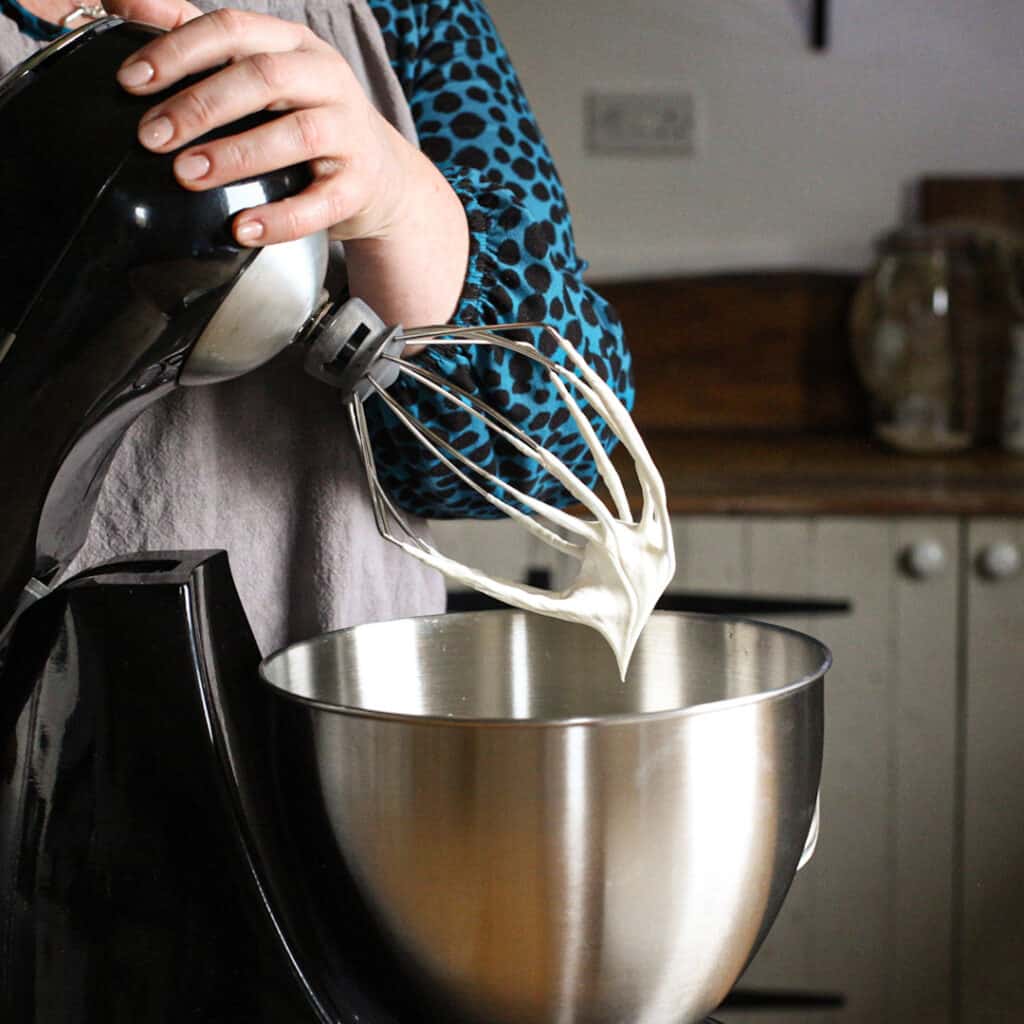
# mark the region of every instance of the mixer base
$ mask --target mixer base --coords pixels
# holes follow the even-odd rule
[[[357,1021],[392,1024],[417,1018],[380,997],[375,971],[390,966],[370,949],[336,950],[329,964],[313,930],[302,922],[303,900],[287,888],[300,874],[278,842],[273,815],[260,798],[274,786],[265,774],[267,711],[258,677],[260,655],[238,598],[224,552],[150,552],[130,562],[103,564],[67,582],[29,608],[17,622],[0,676],[0,1020],[24,1024],[103,1024],[122,1019],[144,1024],[353,1024]]]

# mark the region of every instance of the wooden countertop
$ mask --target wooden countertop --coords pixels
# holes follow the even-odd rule
[[[994,448],[984,448],[943,456],[914,456],[891,452],[867,438],[819,435],[731,435],[647,431],[644,438],[665,480],[672,514],[865,515],[1024,515],[1024,457],[1014,457]],[[615,456],[628,490],[634,484],[620,447]]]
[[[1024,458],[1004,454],[994,444],[939,458],[894,453],[871,440],[869,400],[860,385],[848,335],[849,307],[860,280],[858,274],[796,271],[704,275],[605,283],[597,288],[618,310],[633,352],[637,399],[633,415],[666,479],[672,512],[680,514],[1024,516]],[[986,387],[978,396],[978,437],[998,436],[998,409],[1003,390],[997,344],[976,351]],[[936,184],[927,195],[934,214],[949,213],[952,193]]]

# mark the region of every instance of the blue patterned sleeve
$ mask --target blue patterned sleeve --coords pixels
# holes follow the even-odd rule
[[[470,230],[470,257],[466,280],[453,320],[462,326],[514,321],[546,321],[570,341],[631,409],[634,396],[629,355],[615,311],[582,280],[586,266],[577,256],[566,199],[549,152],[495,28],[481,0],[369,0],[382,29],[389,55],[407,96],[424,152],[436,163],[464,205]],[[467,345],[424,352],[418,360],[491,405],[556,454],[590,487],[597,481],[597,468],[576,426],[539,365],[532,360],[494,348]],[[436,518],[495,518],[501,513],[438,463],[380,403],[372,399],[365,406],[381,482],[400,506],[414,514]],[[426,388],[403,378],[391,392],[413,415],[438,432],[476,464],[530,494],[564,508],[572,501],[566,491],[532,461]],[[545,354],[564,364],[564,354],[538,331],[521,332]],[[593,424],[608,451],[615,445],[609,428],[595,416]]]

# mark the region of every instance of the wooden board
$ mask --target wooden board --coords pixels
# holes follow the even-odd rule
[[[868,424],[866,398],[856,376],[847,339],[847,314],[858,277],[850,274],[782,272],[763,272],[754,274],[711,275],[597,284],[598,290],[618,309],[633,353],[638,399],[634,417],[642,430],[661,429],[867,432]]]
[[[1024,177],[987,177],[944,176],[922,178],[919,190],[919,219],[927,225],[952,220],[966,220],[1024,232]]]

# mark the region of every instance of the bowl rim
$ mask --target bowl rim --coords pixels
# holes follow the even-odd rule
[[[600,728],[676,719],[730,711],[742,706],[750,706],[784,700],[824,679],[833,664],[832,651],[819,640],[792,628],[749,618],[690,612],[655,611],[651,618],[682,618],[718,622],[724,624],[752,625],[761,629],[794,637],[818,650],[822,662],[816,670],[776,688],[753,694],[695,704],[680,708],[547,718],[522,718],[425,714],[388,711],[332,702],[298,694],[282,687],[268,677],[267,666],[295,649],[326,644],[339,635],[376,626],[394,626],[398,624],[472,618],[489,615],[528,616],[537,614],[509,608],[483,611],[429,614],[355,625],[325,632],[311,638],[286,645],[262,659],[258,669],[259,682],[274,695],[297,704],[348,717],[363,718],[409,725],[523,729],[580,727]]]

